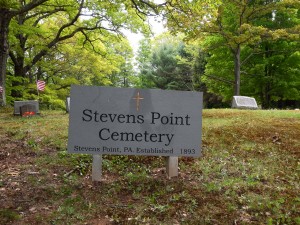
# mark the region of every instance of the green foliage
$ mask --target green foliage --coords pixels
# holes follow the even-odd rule
[[[31,94],[37,89],[31,85],[32,86],[28,86],[28,78],[27,80],[27,78],[11,76],[12,75],[8,75],[6,81],[6,93],[8,97],[7,99],[7,103],[9,104],[13,104],[13,101],[18,100],[23,100],[23,97],[21,96],[12,97],[13,93],[23,93],[29,95],[30,92]],[[36,97],[32,98],[28,98],[31,99],[36,99]],[[17,84],[16,83],[20,85],[14,85],[12,84]],[[23,84],[27,84],[27,85],[21,85]]]
[[[224,46],[210,51],[210,55],[207,59],[207,63],[205,69],[205,76],[202,77],[202,82],[204,82],[208,88],[208,92],[214,93],[223,97],[224,101],[228,101],[232,98],[233,92],[232,85],[234,81],[233,81],[232,77],[233,61],[228,59],[231,59],[231,52]]]
[[[130,86],[137,79],[133,75],[133,68],[131,64],[132,50],[127,42],[120,35],[121,29],[129,29],[135,32],[149,33],[148,25],[143,21],[148,13],[157,12],[156,5],[151,2],[116,1],[112,4],[108,1],[84,1],[80,2],[72,0],[62,1],[50,0],[45,4],[39,3],[33,8],[23,13],[16,12],[9,25],[10,32],[8,41],[10,46],[8,72],[11,77],[7,84],[8,92],[6,93],[10,103],[14,100],[28,98],[35,98],[31,92],[22,91],[39,79],[47,80],[48,96],[43,99],[48,107],[61,108],[61,101],[67,95],[71,84],[98,85],[104,85],[121,86],[121,79],[126,80],[126,86]],[[5,4],[11,9],[13,2]],[[57,96],[50,89],[60,92]],[[26,7],[24,1],[19,7]]]
[[[4,224],[7,224],[12,223],[20,219],[21,217],[16,211],[9,209],[7,209],[3,208],[5,209],[0,209],[0,222]]]
[[[17,0],[0,0],[0,8],[13,9],[15,9],[19,7],[19,1]]]
[[[293,74],[298,73],[298,63],[293,65],[280,63],[280,67],[271,65],[279,65],[277,64],[270,64],[270,56],[264,53],[264,43],[268,43],[276,48],[267,49],[267,51],[280,52],[285,51],[284,45],[279,46],[284,39],[290,45],[299,39],[299,1],[295,0],[287,1],[237,1],[231,0],[211,2],[213,1],[186,1],[172,1],[166,8],[168,15],[168,27],[173,33],[182,32],[190,39],[197,39],[203,41],[204,49],[211,55],[206,68],[206,76],[202,79],[207,86],[209,91],[220,95],[226,100],[230,100],[233,94],[240,95],[240,84],[242,85],[241,90],[243,95],[258,96],[264,107],[271,107],[270,100],[275,101],[287,99],[286,96],[298,96],[297,89],[298,80]],[[250,74],[248,70],[254,67],[249,61],[256,57],[260,58],[260,54],[266,58],[258,60],[260,67],[260,74],[265,73],[259,77],[261,78],[256,80],[260,87],[256,86],[253,81],[249,86],[248,79],[245,74]],[[299,46],[290,50],[292,54],[298,52]],[[281,62],[280,57],[274,58],[272,59]],[[271,66],[272,75],[268,74]],[[274,67],[279,73],[273,72]],[[281,56],[286,59],[284,52]],[[260,76],[255,73],[256,79]],[[234,86],[234,91],[229,89]],[[286,66],[290,69],[285,70]],[[291,100],[299,97],[293,97]],[[282,92],[277,94],[277,91]]]
[[[283,106],[287,104],[296,107],[299,101],[299,26],[299,0],[279,1],[236,1],[232,0],[220,1],[185,0],[169,1],[159,8],[151,1],[113,1],[89,1],[80,6],[78,1],[70,0],[64,1],[48,0],[46,4],[41,4],[27,12],[17,15],[11,20],[9,38],[10,51],[7,69],[7,79],[5,83],[7,99],[10,104],[15,100],[38,99],[35,83],[36,79],[46,80],[47,90],[39,96],[46,108],[63,108],[63,104],[72,84],[154,88],[203,91],[205,96],[205,104],[211,107],[224,105],[211,103],[220,103],[221,98],[225,103],[229,103],[234,92],[232,88],[237,81],[241,81],[241,94],[255,97],[266,108]],[[143,32],[148,38],[149,32],[147,24],[143,21],[148,13],[153,14],[160,12],[166,13],[168,27],[171,32],[179,34],[175,37],[165,34],[151,42],[150,38],[142,40],[137,58],[139,74],[138,77],[132,65],[133,54],[128,42],[118,34],[124,27],[135,32]],[[10,10],[25,7],[18,1],[0,1],[1,5]],[[77,18],[78,12],[82,15]]]
[[[278,107],[281,102],[288,100],[299,100],[299,80],[300,76],[299,63],[299,53],[296,49],[300,48],[296,42],[286,41],[278,41],[274,42],[265,42],[253,49],[249,46],[242,48],[241,54],[241,58],[243,62],[241,82],[242,86],[241,90],[243,95],[255,97],[260,104],[267,108],[270,107]],[[210,50],[210,57],[207,58],[207,63],[205,71],[205,76],[201,79],[207,86],[209,91],[223,96],[224,100],[230,101],[233,94],[232,89],[233,80],[231,75],[234,62],[231,59],[231,53],[225,46]],[[208,43],[203,44],[205,49],[209,45],[218,44],[214,41],[210,42],[207,38]]]
[[[245,66],[245,75],[243,79],[244,86],[242,91],[246,94],[251,93],[262,103],[264,107],[276,107],[281,102],[288,100],[300,101],[299,89],[300,91],[300,76],[299,51],[294,51],[299,48],[299,44],[295,42],[281,41],[277,41],[273,43],[265,42],[260,46],[261,54],[258,54],[254,57],[248,60],[248,62]]]
[[[139,66],[140,72],[140,84],[142,87],[166,89],[181,90],[193,90],[199,80],[194,79],[201,75],[195,68],[194,64],[197,59],[199,52],[195,44],[185,44],[183,41],[183,37],[179,37],[175,38],[168,34],[164,34],[157,38],[152,44],[146,40],[142,43],[139,53],[140,62]]]
[[[121,87],[129,87],[134,85],[136,77],[134,72],[132,63],[133,59],[133,51],[127,39],[122,39],[119,43],[115,43],[113,51],[114,50],[112,54],[115,54],[120,56],[118,62],[119,67],[108,76],[110,82],[110,86]]]
[[[131,48],[124,55],[124,50],[127,43],[116,38],[110,38],[110,43],[105,45],[100,41],[89,42],[85,43],[84,35],[77,35],[73,38],[71,38],[66,42],[62,43],[52,50],[35,65],[31,69],[38,72],[33,76],[46,81],[47,89],[46,95],[45,93],[41,93],[42,104],[49,108],[55,109],[64,108],[64,100],[69,94],[70,84],[92,85],[111,85],[112,83],[110,76],[120,70],[125,57],[126,57],[130,54]],[[32,91],[28,94],[16,88],[18,87],[23,88],[29,85],[29,87],[36,84],[34,78],[32,85],[22,81],[22,77],[15,74],[16,67],[11,69],[11,73],[16,75],[12,76],[12,82],[8,86],[18,90],[22,95],[19,99],[35,99],[38,97],[31,94],[37,94],[37,92],[32,93]],[[36,38],[36,35],[43,35],[31,31],[25,35],[28,35],[28,45],[31,41],[29,37]],[[16,44],[16,49],[15,53],[20,56],[25,54],[20,46]],[[45,30],[54,25],[51,23],[47,24],[45,20],[42,28]],[[39,52],[39,47],[32,42],[32,48]],[[9,99],[10,101],[17,100],[16,95],[12,95]],[[29,64],[30,62],[31,58],[26,58]],[[96,35],[95,31],[91,36],[91,37]],[[110,36],[102,38],[108,38]]]
[[[167,33],[157,37],[152,43],[149,39],[145,39],[140,42],[140,47],[138,51],[138,58],[139,80],[137,84],[138,87],[149,88],[155,88],[179,90],[185,90],[202,91],[204,94],[204,107],[212,108],[215,107],[222,107],[227,106],[218,95],[222,94],[212,89],[208,90],[204,82],[206,82],[205,71],[205,66],[207,62],[211,57],[200,48],[198,42],[184,42],[184,36],[182,35],[175,37]],[[219,82],[214,85],[219,85]]]

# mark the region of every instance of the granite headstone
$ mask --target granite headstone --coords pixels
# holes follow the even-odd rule
[[[255,99],[255,98],[244,96],[233,96],[232,103],[232,108],[245,109],[258,109],[257,103]]]
[[[14,101],[14,115],[21,115],[20,110],[20,109],[23,105],[27,105],[30,104],[30,105],[34,105],[36,114],[37,114],[41,113],[39,111],[39,102],[36,100],[27,100],[25,101]]]

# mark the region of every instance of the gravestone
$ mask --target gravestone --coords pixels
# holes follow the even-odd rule
[[[39,114],[39,102],[35,100],[28,100],[24,101],[14,101],[14,115],[21,115],[20,110],[20,109],[23,105],[27,105],[29,104],[34,106],[35,108],[34,112],[37,114]]]
[[[70,97],[67,97],[66,100],[66,112],[69,113],[70,111]]]
[[[24,104],[26,105],[22,105],[20,108],[20,114],[22,117],[26,117],[35,116],[37,113],[35,105],[31,104]]]
[[[232,108],[245,109],[258,109],[258,107],[255,98],[244,96],[233,96],[232,104]]]

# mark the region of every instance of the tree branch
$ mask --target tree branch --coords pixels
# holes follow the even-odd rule
[[[38,54],[37,53],[33,59],[31,64],[24,67],[26,72],[30,70],[32,66],[36,64],[41,58],[47,54],[49,50],[59,42],[67,39],[72,37],[78,32],[82,30],[82,28],[75,29],[71,34],[67,35],[61,37],[62,32],[67,28],[75,24],[79,17],[82,9],[83,8],[84,0],[81,0],[81,2],[77,13],[73,19],[68,23],[63,25],[58,31],[55,37],[54,38],[47,46],[48,49],[45,49],[41,50]],[[43,0],[44,1],[46,0]]]
[[[25,18],[25,20],[27,20],[35,17],[41,14],[41,16],[37,18],[33,24],[34,28],[35,27],[38,25],[39,21],[40,21],[45,18],[49,17],[49,16],[58,12],[62,12],[67,10],[63,9],[64,8],[57,8],[55,9],[50,11],[46,11],[33,14]]]
[[[234,84],[234,81],[228,80],[217,76],[211,75],[206,75],[205,73],[204,77],[205,76],[212,79],[226,83],[230,84],[230,85]]]
[[[153,10],[155,14],[154,14],[147,12],[142,11],[142,10],[139,6],[137,2],[135,0],[131,0],[131,1],[133,5],[133,6],[137,11],[138,12],[146,16],[154,16],[158,15],[157,5],[147,1],[139,0],[139,2],[145,5],[149,8]]]
[[[25,5],[21,8],[18,10],[13,10],[11,11],[13,16],[14,16],[25,13],[31,10],[44,3],[45,2],[49,1],[47,0],[33,0],[33,1]]]
[[[16,58],[12,51],[9,51],[9,56],[13,62],[14,65],[18,65],[16,64],[18,63]]]

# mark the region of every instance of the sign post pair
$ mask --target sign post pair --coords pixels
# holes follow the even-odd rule
[[[179,91],[169,91],[154,89],[147,89],[119,88],[91,86],[71,86],[70,105],[72,105],[70,112],[68,148],[68,153],[75,153],[99,155],[105,154],[122,155],[164,156],[168,157],[167,164],[167,171],[169,175],[176,174],[172,168],[178,168],[178,156],[196,157],[200,157],[202,118],[202,93],[197,92]],[[98,164],[92,167],[101,167],[101,162],[100,157],[94,155],[94,159]]]

